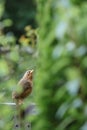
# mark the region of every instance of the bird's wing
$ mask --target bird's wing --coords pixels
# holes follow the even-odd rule
[[[19,97],[23,99],[24,98],[30,94],[32,90],[32,87],[30,82],[28,81],[27,81],[23,83],[22,86],[23,90],[22,91],[19,95]]]
[[[25,91],[29,89],[30,87],[31,89],[31,83],[29,81],[25,81],[22,85],[23,89],[23,91]]]

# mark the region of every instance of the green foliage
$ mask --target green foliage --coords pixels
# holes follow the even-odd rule
[[[87,124],[86,122],[87,118],[87,114],[86,110],[87,106],[86,100],[87,94],[87,79],[86,81],[87,74],[87,70],[86,72],[87,67],[86,62],[87,64],[87,52],[86,48],[87,38],[87,2],[79,1],[80,5],[81,6],[76,6],[76,4],[78,5],[77,1],[73,1],[65,0],[53,0],[55,1],[49,0],[46,1],[42,0],[37,0],[38,10],[37,20],[39,24],[39,42],[37,45],[38,50],[39,54],[38,59],[37,70],[35,76],[35,88],[34,90],[35,94],[35,98],[38,105],[40,111],[35,123],[34,129],[37,130],[72,130],[86,130],[87,128]]]
[[[36,27],[36,22],[35,18],[36,14],[36,4],[35,0],[30,0],[32,1],[26,0],[25,1],[23,0],[19,1],[15,0],[16,1],[6,0],[5,5],[5,9],[6,11],[4,17],[5,18],[9,17],[13,22],[13,26],[9,29],[12,30],[15,34],[16,36],[20,36],[20,35],[23,31],[23,30],[26,25],[30,25],[34,27]]]
[[[0,0],[0,130],[12,130],[15,124],[15,120],[13,118],[17,113],[17,109],[9,103],[13,103],[12,96],[12,92],[15,90],[17,90],[17,84],[21,77],[22,77],[26,70],[30,69],[34,69],[35,71],[36,65],[36,45],[37,37],[36,30],[32,28],[31,27],[29,31],[28,29],[28,25],[31,24],[31,26],[36,27],[35,17],[35,13],[36,5],[34,1],[28,2],[30,1],[22,1],[20,2],[16,1],[4,0]],[[24,105],[25,109],[29,104],[29,102],[33,102],[33,93],[30,97],[30,99],[26,99],[25,102],[26,105]],[[20,39],[23,35],[29,42],[30,39],[31,43],[31,44],[26,43],[22,38],[21,42]],[[29,118],[28,121],[26,122],[29,122]],[[24,30],[25,27],[25,32]],[[31,34],[29,33],[32,32]]]
[[[31,96],[25,100],[24,109],[28,106],[30,102],[36,102],[38,109],[38,115],[34,116],[28,116],[26,121],[32,121],[32,129],[39,130],[85,130],[87,129],[87,105],[86,101],[87,93],[87,88],[86,90],[87,82],[87,47],[87,4],[86,0],[37,0],[37,4],[34,0],[31,1],[27,0],[16,1],[6,0],[0,0],[0,109],[0,130],[12,130],[15,122],[13,119],[13,115],[17,114],[14,106],[7,105],[6,103],[12,103],[12,92],[16,89],[18,81],[22,76],[26,70],[30,69],[34,69],[34,85],[33,92]],[[39,29],[35,29],[37,25],[35,17],[37,13],[37,21]],[[40,33],[38,34],[38,38],[36,33]],[[39,39],[37,44],[37,38]],[[37,12],[36,11],[36,5],[37,7]]]

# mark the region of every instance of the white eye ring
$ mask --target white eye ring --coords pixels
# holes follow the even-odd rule
[[[30,74],[30,71],[27,71],[27,74]]]

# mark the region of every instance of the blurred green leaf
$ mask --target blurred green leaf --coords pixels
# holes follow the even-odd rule
[[[8,71],[8,66],[5,60],[0,59],[0,76],[4,76],[4,75],[8,74],[9,70]]]

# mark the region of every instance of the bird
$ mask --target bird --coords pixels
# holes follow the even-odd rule
[[[27,70],[23,76],[18,83],[18,85],[17,86],[22,88],[18,88],[22,91],[18,92],[14,91],[12,93],[12,99],[16,101],[17,104],[22,104],[24,99],[30,95],[32,91],[33,81],[32,82],[33,78],[33,70]]]

